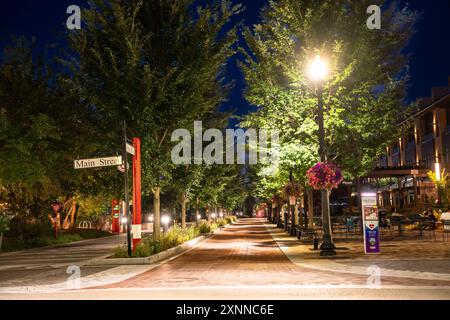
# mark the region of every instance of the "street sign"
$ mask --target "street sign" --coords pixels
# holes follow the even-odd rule
[[[379,215],[377,203],[376,194],[364,193],[361,195],[363,223],[364,231],[364,245],[366,254],[372,254],[380,252],[380,245],[379,222]]]
[[[131,145],[127,143],[126,145],[126,149],[127,153],[128,153],[134,156],[135,154],[135,148]]]
[[[122,162],[122,158],[121,156],[118,156],[114,157],[107,157],[92,159],[86,159],[74,160],[74,168],[77,169],[84,169],[100,167],[115,166],[120,165]]]

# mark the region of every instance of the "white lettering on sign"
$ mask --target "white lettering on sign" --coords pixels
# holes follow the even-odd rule
[[[93,159],[86,159],[74,160],[74,168],[77,169],[94,168],[98,167],[115,166],[122,164],[122,158],[123,157],[120,156],[116,157],[109,157]]]

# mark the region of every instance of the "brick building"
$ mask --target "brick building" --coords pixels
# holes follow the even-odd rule
[[[380,158],[375,169],[368,177],[377,181],[380,207],[388,209],[394,208],[410,208],[415,206],[423,208],[437,199],[437,193],[434,185],[427,176],[427,172],[432,171],[441,173],[443,169],[450,173],[450,76],[449,79],[449,86],[431,89],[431,97],[418,99],[418,110],[401,124],[402,134],[394,144],[386,148],[386,154]]]

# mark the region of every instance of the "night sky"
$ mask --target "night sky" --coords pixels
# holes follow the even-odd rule
[[[412,78],[407,100],[411,101],[417,98],[430,95],[431,86],[447,86],[450,73],[450,0],[413,0],[408,2],[411,9],[422,12],[422,19],[417,26],[418,31],[407,50],[412,56],[410,73]],[[57,42],[57,33],[63,30],[67,18],[66,9],[69,5],[75,4],[84,7],[87,1],[81,0],[0,0],[0,47],[3,48],[10,40],[11,35],[35,37],[39,45]],[[236,60],[241,58],[237,56],[229,61],[227,73],[227,79],[234,79],[236,84],[229,101],[222,106],[222,110],[237,109],[237,114],[244,114],[256,108],[248,105],[242,97],[242,93],[245,88],[245,83],[236,65]],[[268,1],[264,0],[233,0],[243,4],[246,8],[245,12],[241,14],[241,18],[250,26],[257,22],[259,10]]]

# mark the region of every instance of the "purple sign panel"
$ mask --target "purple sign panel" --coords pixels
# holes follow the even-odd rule
[[[363,192],[362,197],[362,202],[364,229],[364,246],[366,254],[375,254],[380,252],[380,245],[379,222],[379,216],[376,197],[376,194],[368,193],[364,194]]]
[[[378,222],[369,221],[365,221],[365,235],[364,239],[365,245],[365,252],[366,254],[371,253],[379,253],[380,251],[380,242],[379,227]]]

